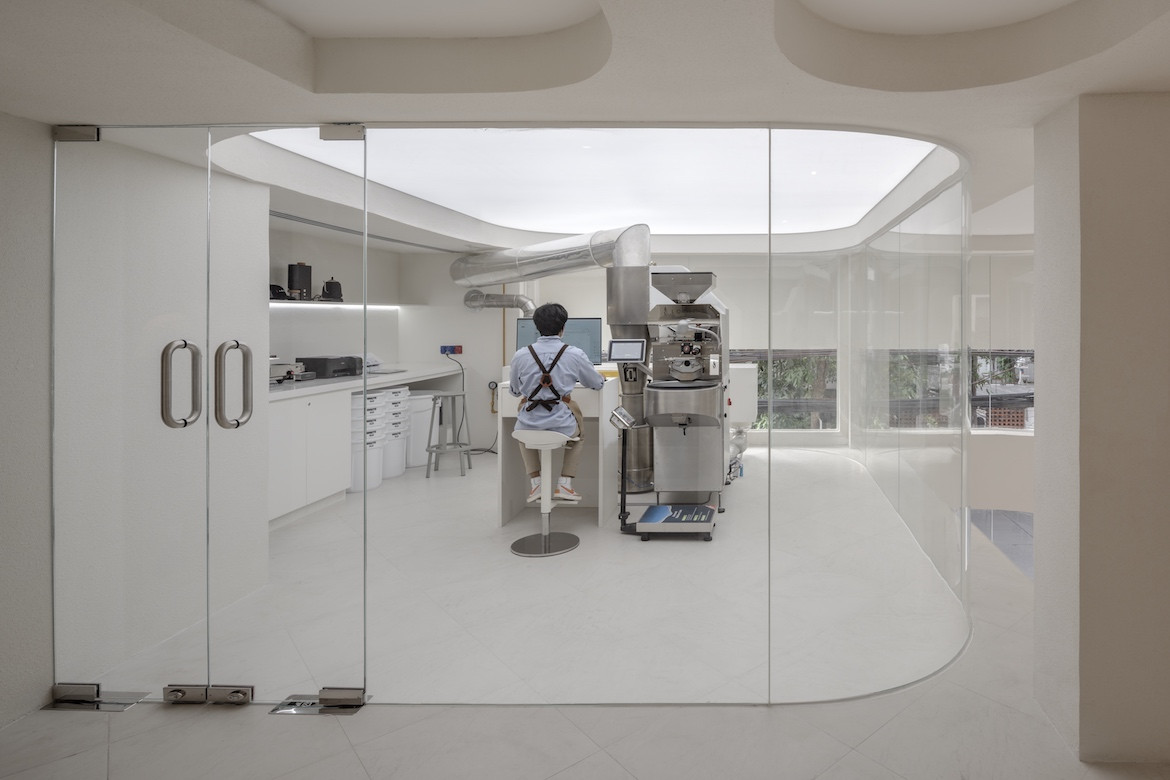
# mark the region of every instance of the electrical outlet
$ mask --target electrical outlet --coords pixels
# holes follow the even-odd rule
[[[456,345],[453,347],[454,353],[455,354],[462,354],[462,346],[460,345]]]
[[[440,345],[440,354],[447,355],[455,353],[456,347],[449,345]]]

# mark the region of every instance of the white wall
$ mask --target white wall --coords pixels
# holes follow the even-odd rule
[[[978,509],[1000,509],[1025,512],[1035,512],[1035,437],[1029,432],[1000,430],[978,430],[967,438],[967,475],[966,490],[968,507]]]
[[[1036,135],[1036,185],[1037,353],[1037,383],[1044,391],[1037,399],[1037,510],[1035,524],[1037,693],[1055,723],[1078,747],[1082,758],[1094,760],[1170,761],[1166,727],[1170,718],[1170,621],[1166,621],[1166,594],[1170,592],[1170,515],[1161,487],[1170,468],[1170,409],[1164,401],[1170,381],[1170,356],[1165,335],[1170,329],[1170,265],[1165,261],[1170,239],[1170,162],[1164,130],[1170,123],[1170,94],[1087,96],[1039,124]]]
[[[270,247],[269,283],[288,289],[288,265],[303,261],[311,267],[313,295],[320,295],[324,281],[334,277],[341,285],[345,303],[361,303],[363,299],[362,250],[361,244],[328,236],[274,229],[269,233]],[[300,309],[288,307],[272,307],[271,315],[269,354],[275,354],[285,363],[301,356],[362,354],[363,333],[362,310],[358,308],[307,307]],[[371,244],[368,251],[366,296],[369,304],[397,304],[400,292],[398,255]],[[388,363],[398,361],[398,311],[370,308],[365,336],[368,351]]]
[[[0,355],[7,370],[0,372],[0,442],[0,549],[0,695],[0,727],[46,702],[53,682],[52,631],[50,448],[50,377],[47,357],[50,353],[50,285],[53,146],[48,126],[0,113],[0,265],[1,276],[20,289],[0,306]]]
[[[1031,253],[990,254],[976,252],[970,257],[967,289],[971,328],[968,337],[968,344],[973,349],[1034,349],[1034,312],[1035,282],[1034,259]]]
[[[488,381],[500,382],[502,366],[511,358],[511,351],[505,356],[502,348],[505,318],[514,317],[515,313],[499,309],[471,310],[464,306],[463,297],[467,290],[451,281],[448,268],[455,256],[442,254],[403,254],[401,258],[399,328],[399,361],[404,362],[434,362],[452,359],[462,365],[464,386],[467,393],[471,439],[473,447],[487,447],[494,442],[496,431],[496,417],[492,411]],[[448,358],[440,354],[440,345],[460,345],[464,351]],[[496,287],[488,292],[500,292]]]

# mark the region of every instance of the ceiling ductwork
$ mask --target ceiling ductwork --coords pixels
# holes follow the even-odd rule
[[[450,266],[450,276],[455,283],[467,287],[486,286],[533,280],[547,276],[598,267],[602,268],[636,266],[649,266],[650,260],[649,239],[650,233],[648,225],[642,224],[565,238],[518,248],[502,249],[459,257]]]

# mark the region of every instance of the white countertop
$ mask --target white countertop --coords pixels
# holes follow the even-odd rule
[[[275,401],[339,391],[354,392],[360,391],[364,388],[373,389],[406,385],[422,381],[458,375],[460,371],[459,366],[449,361],[431,363],[409,363],[383,364],[383,369],[403,369],[399,372],[390,374],[370,373],[363,377],[357,376],[317,379],[296,382],[286,381],[280,384],[269,384],[269,401]]]

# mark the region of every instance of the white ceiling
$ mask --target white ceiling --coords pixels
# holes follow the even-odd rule
[[[600,12],[597,0],[330,0],[256,0],[261,4],[312,36],[322,38],[392,38],[413,37],[422,38],[493,37],[539,34],[562,29],[584,21]]]
[[[573,125],[787,125],[872,129],[943,142],[964,154],[971,163],[973,208],[978,212],[1032,185],[1032,127],[1080,94],[1170,90],[1170,0],[1080,0],[1034,19],[989,30],[940,36],[856,32],[875,25],[902,31],[930,17],[934,30],[1004,22],[1016,15],[1043,13],[1055,0],[850,0],[829,23],[809,10],[832,14],[815,0],[594,0],[603,13],[604,46],[586,74],[560,84],[508,87],[506,73],[485,90],[463,78],[506,57],[509,48],[478,60],[474,47],[455,63],[442,47],[416,71],[437,77],[436,87],[321,91],[317,85],[320,47],[311,36],[254,0],[5,0],[0,5],[0,112],[49,124],[155,124],[364,122],[414,126]],[[887,68],[902,62],[907,73],[939,73],[925,88],[816,71],[809,57],[823,51],[857,75],[876,70],[871,43],[885,46]],[[564,56],[551,39],[537,41],[514,66],[531,72]],[[1064,48],[1059,59],[1008,55],[998,30],[1031,47],[1041,31],[1044,52]],[[960,76],[995,72],[995,80],[965,85]],[[1032,65],[1027,74],[999,68],[1005,61]],[[959,15],[990,8],[997,14],[972,21]],[[466,18],[444,2],[445,18]],[[965,58],[956,58],[954,43],[965,43]],[[355,58],[351,66],[379,68]],[[308,6],[338,7],[314,0]]]
[[[945,34],[974,31],[1009,25],[1032,19],[1073,3],[1078,0],[799,0],[803,5],[821,17],[846,28],[868,32],[891,34]]]

